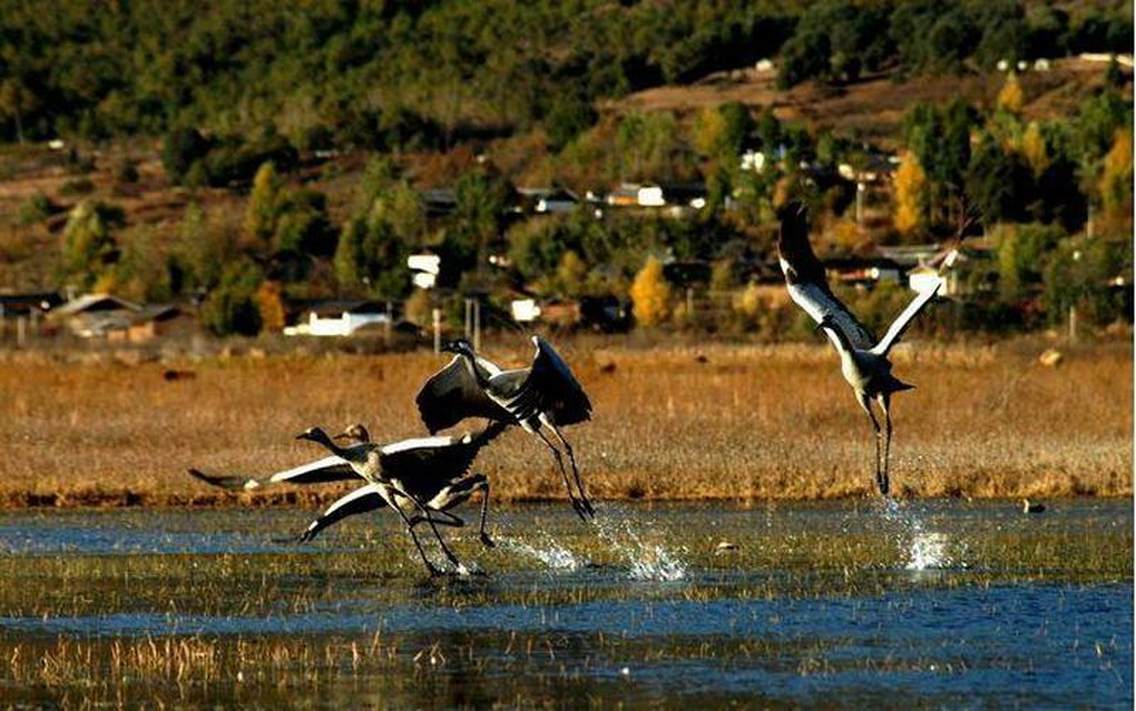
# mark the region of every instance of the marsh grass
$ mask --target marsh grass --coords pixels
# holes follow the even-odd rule
[[[489,575],[427,580],[393,516],[343,522],[310,547],[263,549],[256,541],[304,514],[290,511],[214,511],[14,512],[0,520],[12,550],[0,556],[0,699],[15,706],[253,705],[402,706],[558,705],[564,698],[625,699],[657,704],[668,698],[651,680],[674,673],[696,685],[703,673],[802,678],[850,673],[879,682],[911,673],[927,676],[1016,668],[1014,658],[984,660],[981,639],[964,648],[900,637],[885,645],[863,647],[860,632],[803,629],[797,615],[883,601],[885,617],[943,600],[945,618],[975,612],[950,606],[992,590],[1000,597],[1042,588],[1067,590],[1070,607],[1079,590],[1131,586],[1133,545],[1130,510],[1117,501],[1056,503],[1044,516],[1024,516],[1011,501],[913,503],[891,511],[873,503],[768,504],[748,508],[719,504],[603,504],[601,515],[621,524],[607,531],[580,523],[560,506],[503,507],[493,525],[495,535],[555,541],[587,564],[571,572],[555,571],[505,546],[485,551],[467,529],[450,537],[459,555]],[[20,545],[48,521],[80,537],[93,530],[100,545],[141,530],[228,536],[230,544],[248,551],[84,553],[21,552]],[[640,623],[659,614],[675,620],[689,603],[724,606],[748,633],[724,634]],[[677,582],[630,581],[629,560],[656,546],[672,551],[688,574]],[[947,567],[913,572],[905,567],[913,537],[925,531],[951,544]],[[1093,647],[1093,664],[1122,664],[1125,639],[1105,636],[1070,640]],[[1056,630],[1065,611],[1028,612]],[[736,545],[727,555],[715,551],[723,538]],[[728,697],[706,698],[708,704],[721,705]],[[865,703],[887,700],[857,695]]]
[[[380,441],[423,435],[412,401],[418,387],[444,360],[429,353],[368,356],[238,358],[172,365],[196,372],[193,379],[165,382],[161,374],[168,365],[66,365],[49,360],[9,359],[0,362],[0,449],[5,453],[0,505],[119,505],[318,504],[343,492],[343,488],[271,490],[234,496],[209,489],[184,474],[186,467],[260,474],[317,458],[323,453],[292,438],[312,423],[331,428],[362,420]],[[594,421],[569,430],[592,494],[605,499],[818,499],[856,497],[870,494],[872,440],[868,424],[840,376],[830,349],[815,345],[753,346],[716,345],[636,349],[585,339],[564,342],[563,349],[595,404]],[[1113,342],[1071,349],[1058,369],[1035,363],[1044,342],[1027,340],[985,346],[905,343],[895,352],[896,373],[919,388],[896,397],[892,481],[901,497],[1119,496],[1132,494],[1132,352],[1129,344]],[[513,430],[482,454],[475,467],[491,476],[495,500],[554,500],[564,498],[562,485],[540,443]],[[529,350],[488,347],[488,354],[503,362],[523,363]]]

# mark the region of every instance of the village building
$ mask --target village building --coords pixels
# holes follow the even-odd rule
[[[354,335],[362,328],[375,324],[385,325],[392,321],[388,306],[377,301],[359,300],[351,301],[333,300],[308,302],[295,311],[294,323],[284,328],[283,333],[287,336],[343,337]]]
[[[112,295],[92,293],[80,296],[59,306],[48,313],[46,321],[54,327],[62,327],[78,338],[103,338],[112,342],[142,343],[184,329],[187,321],[178,307],[166,304],[154,305],[137,304]]]

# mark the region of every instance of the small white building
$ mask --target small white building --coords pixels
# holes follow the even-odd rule
[[[511,301],[511,310],[513,319],[518,322],[531,322],[537,320],[541,314],[541,309],[536,303],[534,299],[519,299]]]
[[[371,301],[330,301],[315,303],[305,308],[295,325],[285,327],[283,333],[288,336],[297,336],[301,335],[325,337],[342,336],[352,336],[359,328],[372,324],[384,324],[390,322],[390,316],[384,305]]]
[[[761,174],[764,170],[766,158],[763,152],[757,151],[751,149],[740,155],[740,169],[744,171],[749,171]]]
[[[641,186],[637,194],[637,204],[642,207],[662,207],[667,204],[662,187],[657,185]]]

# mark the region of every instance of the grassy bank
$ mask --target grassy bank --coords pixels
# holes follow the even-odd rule
[[[9,357],[0,362],[1,504],[5,506],[271,504],[329,500],[343,488],[268,490],[255,494],[228,495],[205,487],[184,474],[187,467],[258,474],[316,459],[323,452],[292,437],[312,423],[331,428],[362,420],[380,442],[423,434],[412,400],[419,385],[444,360],[428,353],[374,356],[231,358],[172,364],[63,364],[47,358]],[[834,355],[823,345],[727,346],[631,349],[583,340],[564,344],[564,350],[595,404],[594,422],[570,429],[590,491],[602,499],[819,499],[870,494],[872,443],[868,424],[839,375]],[[1132,494],[1132,348],[1127,342],[1109,342],[1069,349],[1058,368],[1039,366],[1036,355],[1048,344],[1033,340],[984,345],[905,344],[895,355],[897,375],[919,387],[896,397],[892,481],[899,495],[997,497]],[[497,500],[558,499],[565,493],[541,444],[521,433],[511,431],[483,454],[475,466],[491,476]],[[523,362],[529,350],[515,337],[516,350],[489,348],[487,354],[503,362]],[[162,375],[173,366],[192,375],[168,382]]]

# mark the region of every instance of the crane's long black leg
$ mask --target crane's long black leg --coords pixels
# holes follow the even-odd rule
[[[440,534],[435,523],[434,519],[430,517],[430,513],[418,499],[404,492],[399,492],[414,504],[430,526],[443,552],[449,561],[457,568],[461,568],[462,566],[459,560],[449,548],[444,541]]]
[[[430,575],[435,576],[441,574],[440,570],[430,562],[414,530],[414,526],[403,510],[395,503],[391,506],[396,510],[406,526],[409,533]]]
[[[883,492],[886,496],[890,489],[890,447],[893,429],[890,413],[890,396],[886,393],[880,395],[878,401],[885,417],[885,445],[882,486]]]
[[[874,414],[871,409],[870,402],[867,396],[861,396],[859,399],[861,405],[867,414],[874,431],[875,437],[875,476],[878,489],[883,496],[887,497],[887,486],[882,474],[880,463],[881,428]]]
[[[555,459],[559,469],[573,508],[582,520],[587,520],[587,514],[578,500],[574,492],[566,470],[564,466],[562,456],[558,449],[554,446],[540,429],[534,429],[533,431],[549,449],[552,453]]]
[[[429,509],[430,517],[437,525],[458,528],[465,526],[465,521],[459,517],[448,512],[435,509]],[[412,525],[416,526],[426,521],[426,517],[423,517],[420,513],[416,513],[408,518]],[[445,518],[435,518],[441,516]]]
[[[550,427],[564,448],[566,452],[573,471],[573,475],[582,505],[587,513],[593,517],[595,512],[585,491],[581,476],[574,457],[574,453],[570,444],[563,435],[557,426],[553,423],[549,422]]]
[[[487,547],[494,548],[495,544],[486,531],[486,527],[490,493],[490,487],[488,479],[482,475],[478,475],[483,480],[475,487],[481,489],[482,493],[482,498],[480,522],[480,541]]]

